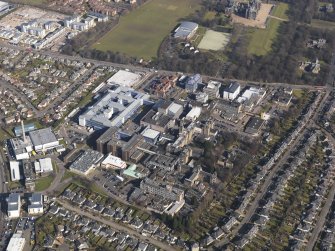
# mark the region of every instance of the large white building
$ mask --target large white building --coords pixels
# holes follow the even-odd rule
[[[20,195],[21,194],[15,193],[11,193],[7,199],[7,213],[8,217],[12,219],[12,218],[16,218],[20,217],[21,204]]]
[[[22,176],[20,172],[20,166],[18,161],[10,161],[10,171],[11,181],[18,181],[22,179]]]
[[[79,116],[79,125],[86,127],[91,127],[95,129],[101,129],[108,128],[114,126],[119,127],[129,119],[145,102],[149,100],[149,95],[138,92],[133,89],[124,86],[120,86],[115,89],[109,91],[100,99],[83,114]]]
[[[241,90],[240,84],[236,83],[238,82],[234,82],[229,85],[229,86],[225,88],[223,94],[223,98],[226,100],[232,100],[236,99],[236,98],[239,94]]]
[[[112,85],[118,85],[127,87],[131,87],[136,84],[140,81],[142,77],[138,74],[123,70],[119,70],[119,71],[112,76],[112,77],[107,80],[107,84]]]
[[[41,129],[29,132],[29,136],[34,147],[35,151],[44,151],[53,149],[59,146],[59,142],[56,137],[54,133],[52,132],[51,128],[45,128]]]
[[[29,159],[30,156],[29,155],[32,150],[32,143],[29,137],[26,137],[25,140],[20,138],[16,138],[10,139],[10,146],[12,149],[17,160]]]
[[[200,107],[193,107],[186,116],[186,119],[193,121],[195,121],[201,114],[202,108]]]
[[[25,247],[26,239],[22,237],[22,232],[18,232],[14,234],[13,234],[6,249],[6,251],[23,251]]]

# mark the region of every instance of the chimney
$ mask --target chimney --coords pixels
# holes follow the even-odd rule
[[[21,119],[22,132],[23,138],[23,140],[26,144],[26,138],[24,125],[24,121],[22,120]]]

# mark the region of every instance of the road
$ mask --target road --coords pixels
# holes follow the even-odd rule
[[[145,242],[149,242],[163,250],[171,251],[176,250],[175,248],[167,244],[152,238],[153,237],[144,236],[134,230],[129,228],[110,220],[105,219],[100,216],[92,215],[94,214],[85,211],[72,205],[65,201],[60,199],[56,199],[56,201],[62,205],[65,208],[78,214],[89,218],[98,222],[100,222],[109,226],[116,230],[123,231],[128,233]]]
[[[230,235],[232,237],[236,236],[241,228],[247,223],[248,223],[258,207],[260,201],[268,190],[268,188],[272,181],[272,179],[276,173],[281,167],[289,157],[291,152],[297,145],[302,138],[306,129],[315,124],[309,122],[314,120],[319,110],[320,110],[327,98],[330,92],[326,92],[326,93],[322,98],[320,102],[316,102],[309,108],[314,110],[310,119],[306,122],[306,126],[302,130],[294,141],[294,143],[289,146],[286,150],[284,154],[280,158],[280,159],[272,169],[265,179],[264,183],[261,186],[255,198],[250,205],[242,221],[232,231]],[[229,242],[231,238],[225,238],[215,244],[214,247],[216,249],[221,247],[225,245]]]

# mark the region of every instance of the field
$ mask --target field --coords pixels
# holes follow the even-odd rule
[[[199,49],[210,50],[218,51],[219,50],[223,50],[228,43],[229,43],[231,36],[231,34],[227,33],[218,32],[210,30],[207,30],[199,45],[198,46]]]
[[[279,3],[277,4],[276,4],[275,8],[274,8],[272,16],[287,20],[288,18],[287,12],[289,8],[289,5],[286,3]]]
[[[277,31],[282,21],[276,19],[270,18],[268,25],[266,29],[257,29],[253,31],[250,42],[249,41],[248,52],[249,54],[253,54],[259,56],[265,55],[266,54],[271,51],[273,42],[275,41],[277,35]]]
[[[39,192],[47,189],[51,184],[54,178],[52,175],[48,175],[50,176],[43,177],[36,180],[35,185],[35,191]]]
[[[325,29],[333,29],[331,30],[335,29],[335,22],[331,22],[317,19],[312,19],[311,26],[316,28]]]
[[[121,17],[119,24],[93,45],[93,48],[103,51],[111,51],[124,53],[130,56],[134,56],[139,58],[150,59],[156,56],[160,45],[164,39],[176,26],[181,19],[185,18],[196,11],[200,6],[200,0],[149,0],[148,2],[124,17]]]

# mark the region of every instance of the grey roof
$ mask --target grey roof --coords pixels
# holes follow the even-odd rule
[[[34,146],[43,145],[48,143],[55,142],[57,141],[56,137],[52,131],[50,127],[48,128],[46,128],[33,131],[29,132],[29,135]]]
[[[30,200],[31,204],[35,204],[43,202],[42,201],[42,194],[38,193],[33,193],[29,200]]]
[[[17,193],[13,193],[9,194],[9,196],[7,202],[8,200],[8,211],[11,211],[18,210],[19,206],[18,202],[20,198],[20,195]]]
[[[193,22],[185,21],[186,22],[181,22],[180,26],[175,30],[174,38],[186,38],[193,32],[198,28],[198,24]]]
[[[236,82],[231,83],[228,87],[226,87],[224,91],[226,92],[233,93],[240,87],[240,84]]]
[[[84,173],[89,170],[92,166],[102,159],[105,156],[101,153],[90,149],[83,153],[71,164],[70,169],[76,170],[80,172]]]

